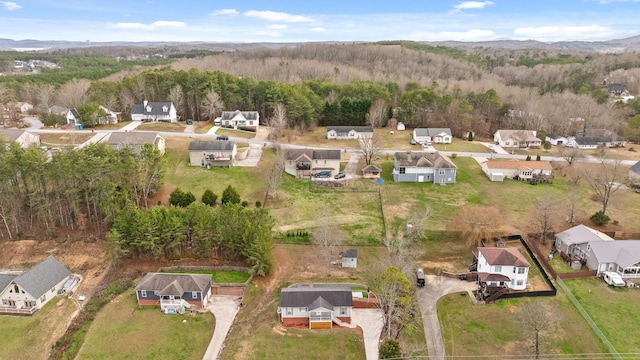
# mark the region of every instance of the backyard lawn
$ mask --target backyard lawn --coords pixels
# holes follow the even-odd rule
[[[203,270],[168,270],[167,273],[176,273],[199,274],[210,274],[212,279],[212,283],[243,283],[247,281],[250,276],[248,272],[239,271],[233,270],[225,271]]]
[[[589,278],[565,280],[564,282],[594,321],[619,353],[637,353],[640,348],[640,339],[638,335],[638,326],[637,321],[640,317],[640,289],[618,288],[609,286],[600,278],[591,277]]]
[[[208,312],[192,316],[166,315],[161,313],[158,307],[150,307],[138,308],[134,290],[128,290],[105,307],[98,313],[87,334],[83,345],[78,354],[77,359],[132,359],[136,358],[157,359],[202,359],[213,333],[214,325],[214,315]]]
[[[184,132],[186,126],[179,123],[161,122],[144,122],[136,128],[139,130],[148,131],[171,132]]]

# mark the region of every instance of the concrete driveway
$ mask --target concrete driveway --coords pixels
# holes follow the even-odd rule
[[[357,172],[357,168],[360,158],[361,154],[357,153],[350,153],[350,158],[344,170],[347,179],[358,178]]]
[[[427,275],[425,278],[425,287],[421,288],[416,291],[418,301],[421,312],[429,357],[431,359],[444,360],[445,356],[444,345],[437,315],[437,303],[438,299],[448,294],[464,291],[472,291],[477,288],[477,284],[473,282],[464,281],[432,275]]]
[[[202,360],[214,360],[218,359],[219,354],[223,347],[224,342],[239,309],[240,298],[236,296],[224,295],[217,295],[212,297],[206,308],[214,314],[215,318],[215,327],[213,336]]]
[[[249,167],[256,167],[261,159],[263,148],[263,144],[258,144],[250,143],[248,153],[246,158],[242,160],[237,160],[234,166]]]
[[[364,339],[366,356],[366,360],[374,360],[378,359],[379,351],[379,344],[381,333],[383,326],[383,317],[380,309],[352,309],[352,314],[351,323],[355,325],[360,326],[363,331],[363,335]]]

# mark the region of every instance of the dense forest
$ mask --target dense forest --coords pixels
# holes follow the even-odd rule
[[[144,101],[173,101],[183,119],[207,120],[225,110],[257,110],[267,122],[271,117],[277,103],[286,106],[288,126],[302,131],[320,125],[365,125],[384,126],[391,117],[410,127],[450,127],[458,137],[471,130],[482,136],[489,136],[499,128],[524,128],[546,133],[574,134],[580,130],[572,127],[572,119],[583,119],[588,128],[604,128],[623,134],[629,118],[638,113],[640,103],[637,99],[624,104],[611,97],[606,89],[613,84],[622,85],[632,94],[640,92],[640,60],[636,54],[561,53],[551,54],[543,50],[473,49],[457,49],[405,41],[344,45],[307,44],[294,47],[208,54],[193,52],[199,56],[184,56],[167,67],[138,68],[121,71],[100,80],[84,77],[80,71],[72,80],[60,85],[27,76],[6,78],[0,86],[0,102],[29,101],[42,113],[53,104],[74,108],[90,103],[103,105],[127,117],[132,105]]]

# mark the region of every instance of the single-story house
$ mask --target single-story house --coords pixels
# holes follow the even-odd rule
[[[517,248],[479,247],[473,250],[474,259],[477,264],[478,281],[481,286],[504,287],[514,290],[525,290],[527,286],[528,272],[530,265],[524,256],[519,252]]]
[[[307,284],[303,286],[296,285],[282,289],[278,311],[280,322],[283,326],[305,326],[311,329],[332,328],[334,322],[338,324],[343,323],[351,323],[351,316],[353,304],[352,292],[347,288],[315,287],[314,284]]]
[[[503,181],[504,178],[515,179],[525,181],[529,181],[534,180],[542,182],[551,182],[553,178],[553,169],[551,163],[547,161],[531,161],[509,160],[487,160],[480,165],[483,171],[491,181]]]
[[[131,117],[132,121],[149,121],[156,122],[161,121],[174,123],[178,122],[177,110],[172,102],[150,102],[146,100],[141,104],[133,104],[131,110]]]
[[[592,137],[596,138],[599,146],[610,147],[621,147],[626,144],[626,140],[621,136],[609,130],[605,129],[586,129],[580,134],[588,137]]]
[[[640,278],[640,240],[615,240],[604,242],[590,242],[587,247],[585,257],[587,267],[591,270],[597,270],[597,276],[601,275],[604,271],[611,271],[616,272],[624,278]]]
[[[369,138],[373,137],[373,126],[327,126],[327,139],[350,139]]]
[[[623,85],[619,84],[614,84],[607,89],[607,92],[612,96],[619,97],[624,96],[628,96],[629,92]]]
[[[382,170],[380,166],[375,165],[371,164],[364,167],[363,166],[362,172],[363,178],[376,179],[380,178]]]
[[[30,113],[32,112],[34,108],[32,104],[25,102],[17,102],[13,104],[11,104],[11,105],[14,110],[23,114]]]
[[[50,256],[44,260],[25,272],[19,275],[11,274],[0,274],[0,313],[7,314],[24,314],[29,315],[41,308],[48,302],[62,292],[64,285],[71,275],[70,271],[66,268],[53,256]]]
[[[548,142],[553,145],[563,145],[567,144],[568,140],[568,138],[560,135],[552,134],[547,134],[544,141]]]
[[[56,105],[49,107],[48,112],[51,114],[53,114],[61,116],[66,116],[69,110],[68,108],[61,106]]]
[[[437,152],[396,152],[394,155],[394,162],[393,177],[395,182],[427,182],[441,184],[450,184],[455,183],[457,167],[449,158]]]
[[[628,172],[628,177],[634,186],[640,186],[640,160],[630,167],[630,168]]]
[[[494,135],[494,142],[498,145],[502,147],[509,148],[518,148],[541,147],[543,141],[536,137],[536,131],[532,130],[504,130],[502,129],[497,131]]]
[[[581,259],[584,258],[590,243],[601,242],[610,242],[615,240],[607,235],[599,231],[581,224],[558,233],[555,236],[555,248],[570,256],[576,256]]]
[[[246,129],[256,131],[259,127],[259,113],[256,111],[244,111],[236,110],[234,111],[223,111],[220,118],[220,125],[224,127],[229,127],[235,129]]]
[[[582,149],[586,150],[591,149],[597,149],[599,143],[598,139],[594,137],[580,136],[574,137],[569,137],[567,142],[565,146],[568,147]]]
[[[432,143],[452,143],[452,134],[450,128],[415,128],[413,131],[413,138],[416,142],[421,144]]]
[[[355,268],[357,267],[357,249],[350,249],[340,252],[342,263],[341,261],[342,267]]]
[[[234,141],[226,141],[219,140],[215,141],[193,141],[188,145],[189,157],[191,166],[212,167],[229,167],[234,165],[237,152],[237,147]]]
[[[15,129],[8,129],[0,128],[0,140],[3,140],[7,142],[15,142],[19,144],[23,148],[27,148],[31,146],[40,146],[41,143],[39,135],[28,131]]]
[[[135,288],[138,305],[159,306],[164,313],[179,313],[183,311],[184,307],[189,307],[193,305],[203,309],[207,304],[211,295],[211,276],[207,274],[183,274],[161,273],[147,273]]]
[[[285,172],[299,178],[307,178],[320,171],[331,171],[332,176],[340,171],[341,150],[323,150],[301,149],[286,149],[284,154]]]
[[[161,154],[164,154],[166,149],[165,140],[158,132],[140,132],[134,131],[132,132],[112,132],[107,136],[105,140],[108,145],[116,150],[127,148],[131,149],[133,153],[139,154],[145,144],[151,144],[159,150]]]

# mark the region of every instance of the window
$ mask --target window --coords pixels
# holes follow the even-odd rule
[[[142,297],[147,297],[147,295],[146,290],[141,290],[140,295]]]
[[[292,309],[291,307],[287,307],[286,310],[286,315],[292,315]]]
[[[526,268],[522,267],[519,267],[518,270],[518,274],[525,274],[526,272]]]
[[[530,170],[524,170],[526,171],[522,171],[521,174],[523,176],[532,176],[532,171]]]
[[[345,307],[340,307],[340,315],[346,315],[347,313],[347,308]]]
[[[307,308],[306,307],[302,307],[298,310],[302,313],[303,313],[307,312]]]
[[[19,289],[18,285],[14,285],[14,291],[15,293],[19,293],[20,292]]]
[[[194,291],[192,293],[192,299],[197,299],[198,297],[198,292]]]
[[[495,265],[495,272],[500,272],[502,271],[502,267],[501,265],[497,265],[496,267]]]
[[[406,168],[404,167],[400,167],[399,169],[399,173],[401,174],[405,174],[406,172]]]
[[[156,290],[157,291],[153,291],[153,293],[156,297],[158,295],[158,291]]]
[[[8,303],[7,304],[7,299],[2,299],[2,304],[6,306]]]
[[[40,301],[44,303],[46,300],[46,295],[43,295],[40,299]]]
[[[25,307],[30,308],[32,308],[36,306],[36,302],[34,301],[25,301]]]
[[[517,284],[518,286],[522,286],[524,283],[524,281],[522,280],[517,280]]]
[[[445,175],[445,169],[439,169],[439,175]]]

